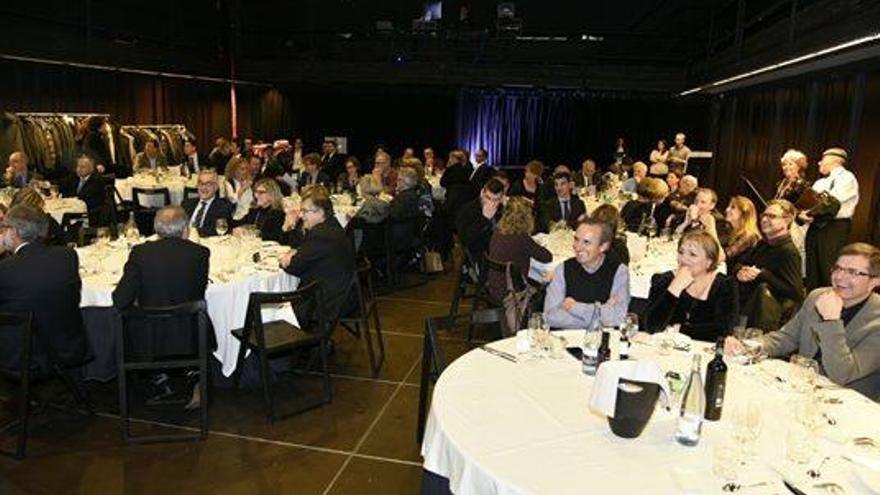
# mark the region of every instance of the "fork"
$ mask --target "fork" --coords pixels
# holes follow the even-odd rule
[[[813,487],[825,490],[833,494],[838,495],[846,495],[846,490],[842,486],[836,483],[829,482],[814,484]]]

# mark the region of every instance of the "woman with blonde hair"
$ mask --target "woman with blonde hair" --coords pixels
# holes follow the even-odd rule
[[[526,198],[520,197],[510,197],[497,227],[490,240],[488,256],[497,262],[512,262],[512,273],[514,279],[524,280],[528,273],[531,258],[543,263],[549,263],[552,259],[552,254],[532,239],[531,235],[534,229],[534,221],[532,206]],[[492,270],[488,277],[487,284],[490,295],[500,301],[505,295],[507,288],[505,275]]]
[[[733,196],[730,201],[725,211],[725,219],[731,226],[731,232],[724,247],[725,257],[729,266],[733,266],[741,256],[758,242],[761,236],[758,228],[756,208],[751,200],[742,196]]]
[[[282,241],[282,229],[285,219],[282,201],[283,197],[279,185],[274,179],[266,178],[258,181],[253,187],[255,203],[245,216],[239,220],[233,220],[233,226],[253,225],[259,230],[262,240]]]
[[[226,180],[223,183],[226,199],[233,203],[236,207],[233,217],[235,219],[241,219],[247,214],[254,200],[252,185],[252,179],[245,159],[233,157],[227,164],[224,175]]]
[[[47,231],[44,237],[45,243],[49,245],[65,245],[68,241],[66,233],[56,220],[52,216],[45,212],[45,201],[41,194],[34,189],[29,187],[25,187],[16,192],[9,206],[10,209],[19,204],[26,205],[43,212],[46,217],[47,225]]]
[[[784,177],[777,184],[776,191],[773,199],[783,199],[787,200],[793,204],[796,204],[802,193],[811,186],[810,184],[804,177],[808,164],[806,155],[800,151],[793,149],[788,149],[780,159],[780,166]]]

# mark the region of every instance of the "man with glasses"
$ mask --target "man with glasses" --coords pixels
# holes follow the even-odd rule
[[[736,275],[743,314],[748,317],[748,326],[770,330],[774,330],[778,328],[786,311],[790,311],[803,299],[804,291],[801,275],[802,261],[799,253],[790,236],[790,226],[796,214],[796,208],[787,200],[772,200],[760,217],[760,227],[763,237],[753,248],[742,255],[737,265],[730,271]]]
[[[831,270],[831,286],[816,289],[809,294],[798,312],[779,330],[760,337],[756,343],[768,357],[786,356],[793,353],[817,360],[822,373],[837,384],[850,387],[874,400],[880,400],[880,295],[873,293],[880,284],[880,249],[865,243],[854,243],[846,246],[840,251]],[[727,337],[726,348],[728,352],[739,353],[744,349],[743,343],[732,337]]]
[[[189,226],[196,228],[200,236],[205,237],[214,236],[218,234],[216,227],[218,219],[224,221],[227,227],[231,225],[232,217],[235,207],[227,200],[217,196],[219,185],[218,174],[212,169],[204,169],[199,172],[197,181],[198,189],[198,198],[186,198],[182,205],[189,219]]]

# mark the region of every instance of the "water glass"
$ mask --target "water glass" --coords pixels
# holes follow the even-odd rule
[[[227,233],[229,228],[227,220],[223,218],[217,218],[215,224],[215,228],[219,236],[223,236]]]
[[[99,247],[105,248],[109,245],[111,238],[111,233],[109,227],[101,227],[96,230],[96,241]]]
[[[791,356],[790,361],[792,366],[790,369],[790,378],[792,385],[797,391],[804,392],[809,392],[815,389],[819,369],[818,364],[815,360],[798,354]]]
[[[792,462],[798,464],[805,464],[809,462],[814,454],[815,448],[813,436],[800,425],[795,424],[790,427],[786,439],[786,457]]]
[[[633,313],[627,313],[624,319],[624,322],[621,330],[627,338],[631,338],[638,333],[639,329],[639,318],[637,314]]]
[[[713,473],[728,482],[732,482],[736,480],[738,475],[738,469],[740,464],[737,447],[728,440],[721,442],[715,446],[714,451]]]

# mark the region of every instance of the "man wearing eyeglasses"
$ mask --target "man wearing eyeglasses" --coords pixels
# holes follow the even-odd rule
[[[196,228],[200,237],[216,236],[218,233],[216,227],[218,219],[225,221],[227,226],[231,225],[233,212],[235,208],[228,200],[218,197],[219,180],[217,172],[212,169],[204,169],[199,172],[197,180],[198,192],[198,198],[188,198],[183,201],[182,205],[189,219],[189,226]]]
[[[880,249],[865,243],[855,243],[845,246],[839,253],[831,271],[831,287],[818,288],[810,293],[798,312],[779,330],[760,337],[756,343],[768,357],[786,356],[793,353],[815,359],[819,365],[820,371],[837,384],[847,386],[875,400],[880,400],[880,295],[873,293],[880,284]],[[727,352],[740,353],[745,348],[741,341],[729,336],[726,343]]]
[[[742,310],[742,314],[748,316],[748,326],[769,330],[774,330],[778,328],[785,313],[789,314],[804,297],[804,290],[801,274],[802,261],[799,253],[790,236],[790,226],[796,214],[796,208],[787,200],[772,200],[760,217],[760,227],[763,237],[755,247],[743,254],[738,263],[732,267],[731,273],[736,275]]]

